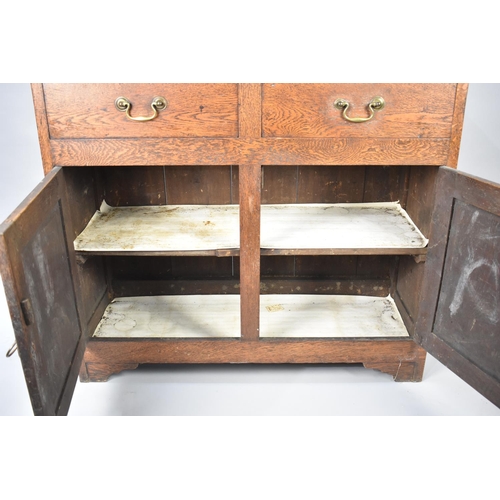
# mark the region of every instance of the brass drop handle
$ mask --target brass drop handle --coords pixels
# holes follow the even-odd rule
[[[129,114],[132,107],[132,103],[127,98],[123,97],[118,97],[115,101],[115,106],[117,110],[126,112],[126,116],[131,120],[140,122],[144,122],[149,121],[155,119],[158,115],[158,111],[165,109],[167,107],[168,103],[166,99],[162,97],[155,97],[151,103],[151,107],[154,112],[152,116],[145,116],[133,117]]]
[[[376,111],[382,110],[385,106],[385,100],[381,97],[378,96],[373,98],[367,106],[370,113],[370,116],[363,118],[358,117],[356,118],[352,118],[347,116],[347,111],[350,105],[349,101],[345,99],[338,99],[334,102],[334,106],[339,110],[343,110],[342,117],[349,122],[358,123],[366,122],[370,120],[374,117]]]

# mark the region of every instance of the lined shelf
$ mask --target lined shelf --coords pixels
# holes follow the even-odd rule
[[[107,307],[102,318],[95,331],[93,337],[98,338],[230,338],[240,337],[240,295],[183,295],[181,296],[148,296],[116,298]]]
[[[260,336],[264,338],[344,338],[409,337],[408,333],[394,301],[391,297],[360,296],[352,295],[283,295],[262,295],[260,299]]]
[[[408,333],[392,298],[387,297],[333,295],[298,295],[275,294],[260,296],[261,338],[357,338],[408,337]],[[149,296],[118,298],[109,304],[93,336],[97,338],[238,338],[240,334],[240,299],[238,295],[184,295],[180,296]]]
[[[425,253],[428,241],[398,202],[388,203],[311,204],[261,205],[261,246],[263,255],[276,254],[286,255],[301,254],[410,254],[414,255]],[[74,242],[75,249],[79,254],[138,255],[211,255],[226,256],[239,254],[239,205],[180,205],[125,207],[111,207],[103,202],[101,209],[95,213],[87,226]]]
[[[383,203],[303,204],[281,205],[266,205],[262,207],[261,244],[264,254],[316,254],[320,253],[343,254],[414,254],[425,253],[428,241],[413,222],[398,202]]]
[[[218,250],[226,250],[223,255],[230,255],[239,253],[239,205],[180,205],[112,207],[103,202],[100,210],[96,212],[86,227],[74,242],[75,251],[84,254],[105,254],[112,255],[129,254],[210,255],[218,255]]]

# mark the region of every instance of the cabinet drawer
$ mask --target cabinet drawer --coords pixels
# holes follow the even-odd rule
[[[44,93],[50,137],[54,139],[77,138],[143,138],[180,137],[236,137],[238,133],[238,92],[236,84],[43,84]],[[115,106],[115,100],[119,97],[124,97],[130,101],[131,106],[128,112],[132,118],[154,116],[154,111],[151,105],[155,97],[163,97],[167,102],[165,109],[160,110],[154,119],[147,121],[136,121],[127,117],[127,113],[119,110]]]
[[[264,84],[263,89],[262,120],[264,137],[364,138],[450,138],[456,90],[456,84]],[[342,116],[344,110],[334,107],[335,101],[340,98],[350,102],[346,114],[348,118],[365,118],[369,116],[368,104],[376,96],[382,97],[385,102],[384,108],[375,112],[371,120],[359,123],[350,122]]]

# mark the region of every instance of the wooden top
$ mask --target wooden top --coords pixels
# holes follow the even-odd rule
[[[54,166],[123,165],[227,165],[255,163],[262,165],[440,165],[456,166],[461,133],[467,85],[449,84],[181,84],[33,84],[33,92],[45,172]],[[336,98],[344,98],[350,101],[349,117],[366,117],[368,101],[378,94],[385,98],[387,105],[368,122],[353,124],[342,117],[342,111],[332,106]],[[158,95],[164,97],[169,103],[154,120],[143,122],[133,121],[115,107],[115,98],[125,96],[132,102],[131,117],[152,116],[151,100]]]

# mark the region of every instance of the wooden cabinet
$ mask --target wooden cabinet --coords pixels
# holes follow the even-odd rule
[[[466,93],[466,85],[341,84],[53,85],[33,85],[33,92],[46,178],[2,226],[0,264],[20,354],[35,414],[66,414],[78,373],[82,381],[103,381],[115,373],[146,363],[358,363],[390,374],[398,381],[421,381],[426,349],[499,406],[499,272],[500,210],[499,187],[441,166],[456,167]],[[125,96],[131,104],[124,112],[115,105],[117,98]],[[377,96],[384,99],[383,109],[368,105]],[[165,107],[150,105],[159,95],[168,103]],[[350,104],[336,107],[337,98]]]

